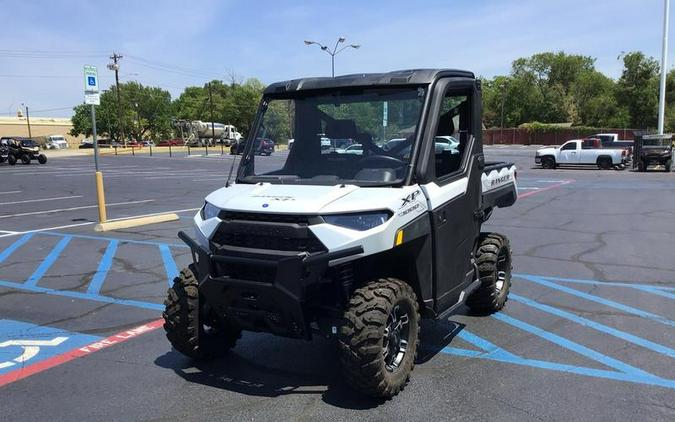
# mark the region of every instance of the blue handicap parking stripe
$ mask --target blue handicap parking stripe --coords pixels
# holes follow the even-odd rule
[[[675,359],[675,349],[662,345],[640,337],[608,326],[586,318],[581,317],[572,313],[553,307],[510,292],[509,297],[513,300],[542,311],[574,322],[621,339],[653,351],[670,357]]]
[[[24,322],[5,319],[0,319],[0,375],[7,373],[25,366],[33,364],[41,361],[87,345],[101,339],[101,337],[73,332]]]
[[[0,254],[0,264],[6,259],[14,252],[26,243],[33,237],[34,233],[29,233],[24,235],[17,240],[3,251]]]
[[[68,244],[72,238],[72,236],[64,236],[54,247],[52,250],[35,271],[27,280],[25,283],[26,286],[35,286],[44,275],[49,269],[56,261],[61,253],[65,248]]]
[[[168,285],[172,287],[173,279],[178,276],[178,270],[168,245],[162,243],[159,247],[167,276],[168,280]]]
[[[624,312],[642,317],[668,326],[675,327],[675,321],[670,320],[662,316],[617,302],[594,295],[576,290],[545,279],[544,277],[530,275],[520,274],[517,276],[521,279],[548,287],[552,289],[560,291],[597,303],[620,310]]]
[[[92,294],[98,294],[105,280],[107,274],[112,266],[113,259],[118,247],[119,241],[115,240],[110,241],[100,262],[98,268],[87,289],[87,293]]]

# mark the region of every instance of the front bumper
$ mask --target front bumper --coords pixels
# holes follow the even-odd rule
[[[258,250],[243,248],[220,249],[217,254],[205,249],[182,231],[177,234],[191,249],[194,261],[198,269],[200,295],[206,305],[220,316],[225,318],[245,330],[267,332],[282,336],[311,339],[306,299],[307,287],[322,282],[330,261],[363,253],[363,248],[359,246],[331,253],[325,252],[316,253]],[[253,272],[257,273],[255,277],[246,277]],[[237,268],[247,268],[243,272]]]

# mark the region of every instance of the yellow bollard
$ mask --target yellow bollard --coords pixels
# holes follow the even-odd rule
[[[106,222],[107,219],[105,205],[105,199],[103,181],[103,177],[102,172],[96,170],[96,184],[98,205],[99,217],[99,221],[102,223]]]

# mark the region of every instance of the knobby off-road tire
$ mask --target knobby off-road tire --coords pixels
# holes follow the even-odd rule
[[[392,278],[373,280],[354,292],[344,314],[344,321],[339,333],[340,360],[344,376],[352,388],[366,395],[381,398],[390,398],[399,393],[407,383],[414,367],[419,341],[419,330],[420,318],[417,298],[411,286],[400,280]]]
[[[241,330],[230,326],[217,325],[211,321],[205,321],[200,308],[198,287],[197,270],[193,264],[181,271],[180,275],[174,279],[173,286],[167,290],[167,297],[164,303],[166,309],[163,313],[165,334],[173,347],[181,353],[196,360],[207,360],[221,357],[234,347],[237,341],[241,336]]]
[[[31,162],[31,157],[26,154],[25,154],[21,156],[21,160],[24,165],[29,165]]]
[[[672,162],[672,160],[668,160],[665,164],[664,169],[666,172],[671,172]]]
[[[39,164],[46,164],[47,162],[47,156],[43,154],[39,154],[37,158]]]
[[[502,309],[507,301],[511,283],[511,272],[512,268],[510,244],[506,236],[495,233],[483,233],[475,257],[481,283],[479,288],[468,298],[466,303],[469,308],[475,312],[483,314],[488,314],[496,312]]]
[[[13,166],[14,165],[17,163],[17,159],[15,155],[11,154],[9,154],[7,160],[8,160],[8,164]]]

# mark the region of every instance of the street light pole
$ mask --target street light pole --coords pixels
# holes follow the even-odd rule
[[[664,131],[665,100],[666,88],[667,64],[668,34],[669,26],[669,0],[664,0],[664,17],[663,36],[662,51],[661,66],[660,85],[659,104],[658,127],[658,133],[663,135]]]
[[[320,43],[315,41],[305,40],[304,43],[309,46],[314,44],[318,46],[321,50],[327,52],[331,57],[331,74],[334,79],[335,75],[335,56],[344,50],[348,48],[358,49],[361,45],[355,44],[346,45],[338,50],[339,45],[347,40],[345,37],[339,37],[333,49],[332,50],[328,47]]]

